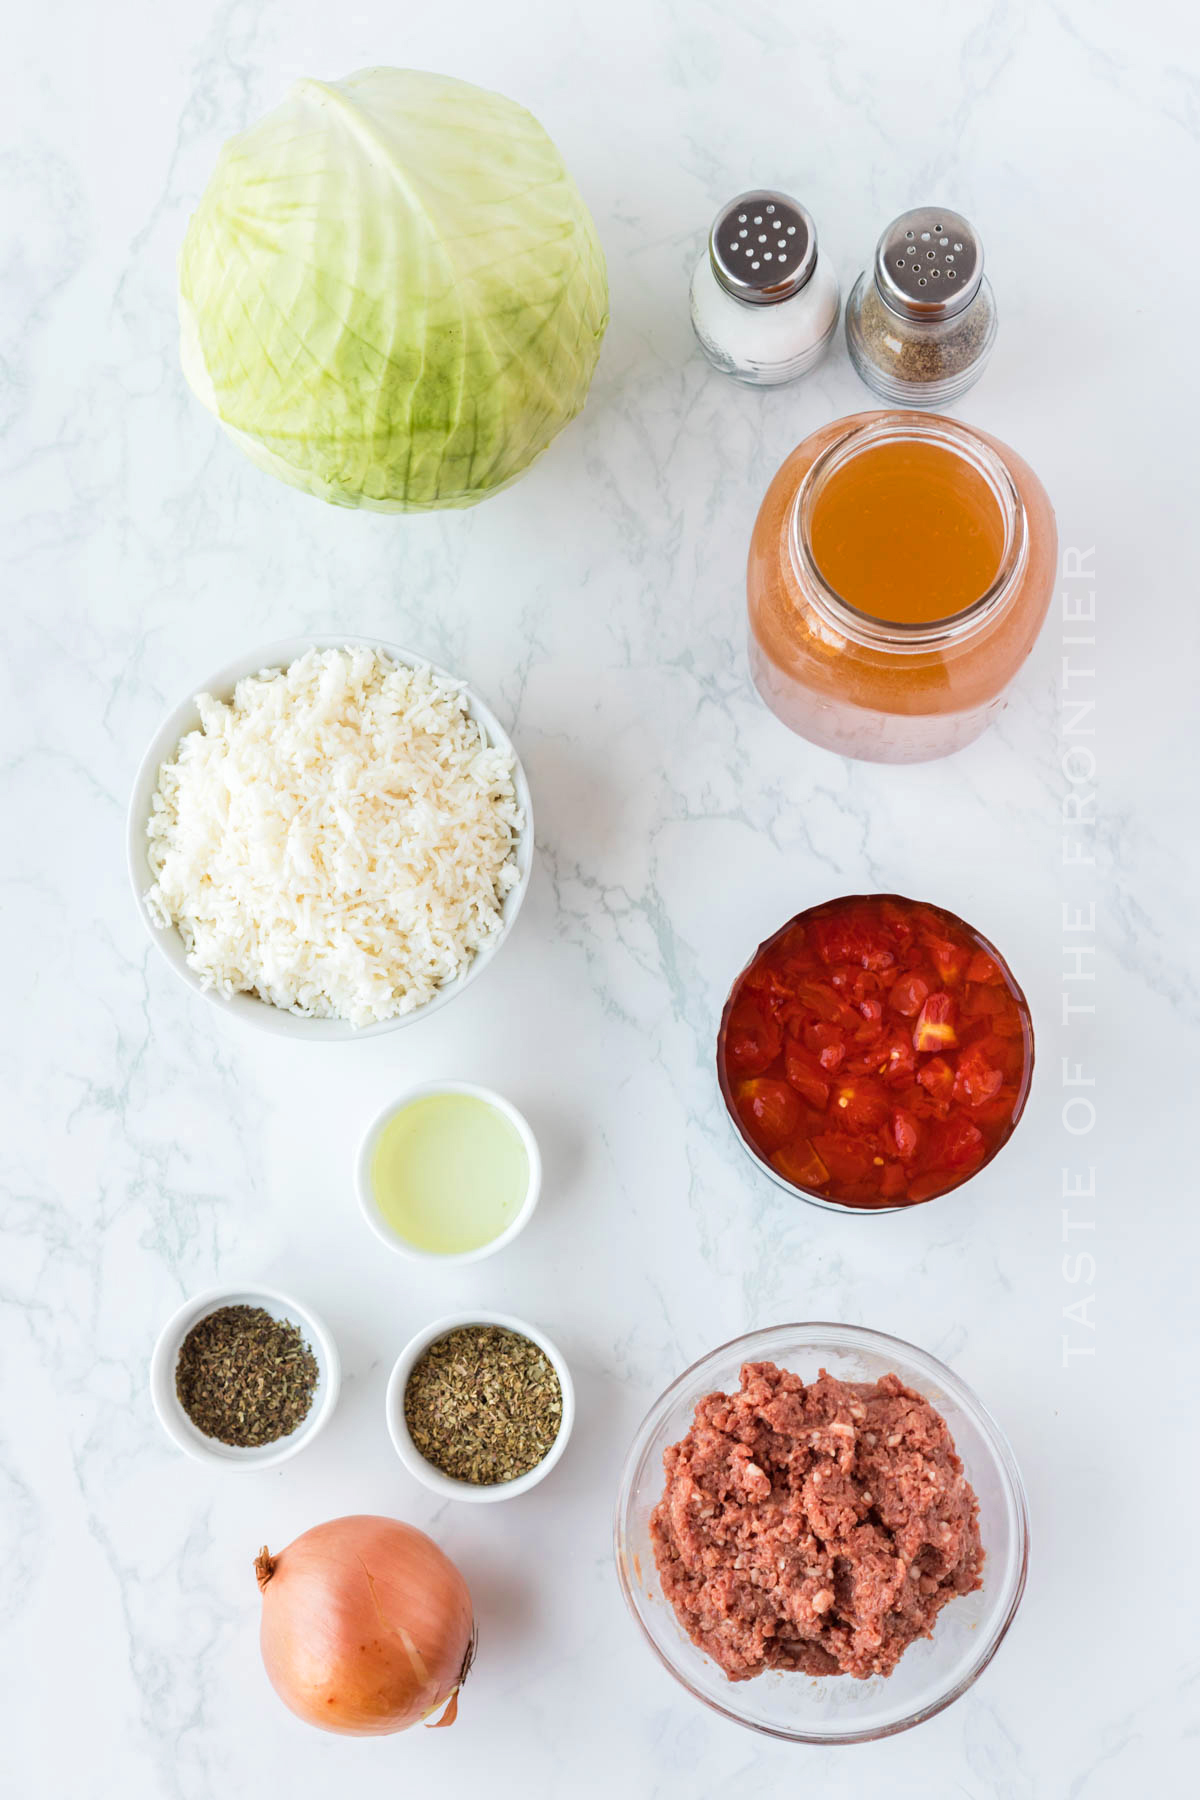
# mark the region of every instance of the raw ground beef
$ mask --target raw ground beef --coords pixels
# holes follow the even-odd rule
[[[692,1429],[663,1455],[667,1487],[650,1520],[650,1533],[663,1591],[692,1641],[737,1681],[776,1668],[817,1676],[890,1674],[910,1642],[931,1634],[938,1613],[952,1598],[979,1588],[984,1555],[978,1532],[978,1506],[945,1422],[929,1402],[890,1373],[871,1385],[840,1382],[823,1371],[811,1385],[768,1362],[744,1365],[738,1394],[709,1394],[698,1403]]]

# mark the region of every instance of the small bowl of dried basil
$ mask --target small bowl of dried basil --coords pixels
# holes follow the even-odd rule
[[[517,1497],[542,1481],[562,1456],[574,1422],[574,1389],[562,1354],[544,1333],[517,1318],[494,1312],[472,1312],[440,1319],[416,1335],[398,1358],[389,1381],[386,1404],[388,1428],[398,1455],[412,1476],[440,1497],[479,1503]]]
[[[239,1469],[262,1469],[283,1462],[310,1443],[332,1414],[340,1384],[340,1356],[326,1327],[312,1311],[276,1289],[257,1287],[208,1290],[182,1305],[161,1331],[151,1361],[151,1395],[159,1419],[172,1442],[194,1459]]]

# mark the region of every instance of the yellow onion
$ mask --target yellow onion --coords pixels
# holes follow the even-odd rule
[[[383,1516],[357,1515],[336,1519],[309,1530],[275,1556],[264,1547],[254,1564],[262,1597],[261,1650],[270,1681],[287,1706],[303,1720],[326,1730],[353,1735],[381,1735],[401,1731],[448,1704],[437,1724],[451,1725],[457,1712],[457,1693],[471,1663],[475,1640],[471,1597],[461,1573],[427,1535],[403,1523]]]

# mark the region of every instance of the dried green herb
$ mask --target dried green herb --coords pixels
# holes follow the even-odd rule
[[[429,1346],[414,1367],[407,1384],[404,1401],[406,1425],[417,1449],[430,1463],[450,1477],[476,1485],[492,1485],[514,1480],[537,1466],[553,1446],[562,1423],[562,1393],[556,1370],[540,1348],[522,1335],[495,1325],[458,1327]]]
[[[176,1363],[176,1393],[182,1407],[201,1432],[227,1445],[258,1448],[291,1434],[302,1422],[310,1410],[319,1375],[318,1363],[298,1328],[289,1321],[276,1319],[263,1308],[238,1305],[221,1307],[197,1322],[184,1339]]]

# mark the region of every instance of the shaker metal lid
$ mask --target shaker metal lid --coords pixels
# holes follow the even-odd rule
[[[770,304],[786,300],[805,286],[815,269],[817,257],[816,226],[806,209],[790,196],[774,190],[752,190],[736,197],[718,214],[709,236],[710,261],[717,281],[733,297],[752,304]]]
[[[918,207],[899,216],[882,233],[875,254],[875,284],[887,307],[902,317],[927,320],[945,319],[962,311],[978,293],[983,273],[983,247],[970,222],[955,212],[934,207]]]

